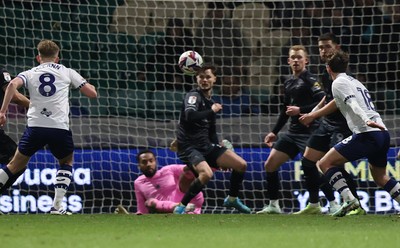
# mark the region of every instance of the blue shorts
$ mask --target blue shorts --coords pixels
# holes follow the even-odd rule
[[[71,130],[58,129],[54,128],[34,127],[26,127],[25,131],[20,140],[18,146],[19,151],[24,155],[30,157],[35,154],[38,150],[42,149],[46,145],[47,145],[52,154],[58,159],[64,158],[73,153],[74,149],[74,145]]]
[[[390,136],[388,131],[374,131],[372,132],[366,132],[353,135],[345,139],[339,143],[334,147],[337,151],[349,161],[355,161],[362,158],[367,158],[369,163],[377,167],[386,167],[387,163],[387,154],[390,147]]]

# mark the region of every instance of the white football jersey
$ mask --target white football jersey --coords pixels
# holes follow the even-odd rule
[[[30,127],[48,127],[69,130],[69,93],[70,87],[75,88],[81,88],[87,81],[77,72],[60,64],[49,62],[50,63],[45,63],[19,74],[18,77],[23,80],[25,88],[28,89],[30,97],[30,104],[27,116],[27,125]]]
[[[384,126],[384,124],[378,112],[376,111],[368,90],[360,81],[344,73],[340,73],[332,84],[332,92],[337,106],[346,119],[349,127],[354,133],[359,133],[371,131],[379,131],[380,129],[367,126],[365,122],[368,120],[372,120]]]

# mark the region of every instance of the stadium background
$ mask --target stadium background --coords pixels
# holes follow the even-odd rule
[[[77,70],[99,89],[99,99],[88,100],[75,91],[71,91],[71,126],[76,144],[75,169],[74,179],[66,199],[67,209],[79,213],[111,213],[119,203],[129,207],[132,212],[136,210],[133,189],[133,181],[139,174],[136,166],[135,155],[140,148],[149,147],[157,150],[160,165],[178,162],[175,155],[166,148],[174,136],[177,116],[184,92],[177,90],[166,90],[157,88],[158,81],[150,77],[158,72],[148,68],[148,58],[152,56],[156,42],[163,36],[169,17],[179,17],[194,34],[201,20],[206,18],[208,2],[186,1],[119,1],[115,0],[69,1],[2,1],[0,8],[0,53],[0,65],[5,67],[14,75],[35,65],[35,45],[43,38],[54,39],[61,47],[61,63]],[[309,49],[311,61],[310,70],[318,72],[318,51],[316,47],[316,36],[305,32],[307,28],[319,28],[310,22],[317,17],[307,16],[307,8],[323,10],[323,19],[332,19],[331,26],[325,23],[323,27],[343,31],[340,36],[344,50],[353,51],[352,56],[365,59],[353,60],[351,67],[355,76],[365,79],[371,92],[376,98],[376,105],[388,126],[392,136],[392,148],[389,154],[389,168],[396,179],[400,179],[400,164],[395,159],[400,128],[397,116],[400,112],[398,85],[399,78],[398,39],[400,29],[393,29],[390,40],[385,40],[383,35],[377,34],[378,39],[371,39],[367,44],[353,47],[346,28],[369,26],[368,18],[351,26],[345,22],[332,22],[335,10],[340,10],[342,21],[348,20],[349,3],[328,1],[266,1],[262,3],[236,3],[225,1],[224,19],[233,19],[241,28],[242,33],[247,42],[245,47],[250,53],[242,55],[247,73],[241,76],[243,83],[255,104],[261,107],[261,113],[250,116],[239,116],[219,119],[218,130],[222,137],[232,141],[237,152],[249,162],[249,169],[244,184],[243,197],[250,207],[260,209],[264,203],[265,180],[262,166],[270,151],[263,144],[263,138],[275,123],[280,100],[279,85],[289,68],[281,63],[287,59],[285,49],[294,42],[301,42]],[[56,162],[46,150],[32,158],[27,172],[7,195],[0,196],[0,211],[40,213],[49,211],[52,194],[51,180],[54,175]],[[398,211],[398,206],[379,190],[368,175],[365,163],[358,161],[348,167],[355,176],[360,176],[359,189],[371,196],[366,200],[369,213],[384,213]],[[302,200],[305,192],[300,182],[301,176],[298,159],[282,166],[281,174],[284,212],[293,212],[305,206]],[[208,184],[205,193],[207,201],[204,210],[208,213],[231,212],[220,207],[229,182],[229,173],[218,172],[213,181]],[[5,130],[17,141],[25,125],[25,112],[12,105]],[[391,6],[399,6],[398,1],[376,1],[378,10],[367,17],[383,20],[390,16]],[[213,54],[202,54],[206,62]],[[137,77],[139,71],[146,75],[145,79]],[[368,9],[364,5],[352,9]],[[360,51],[354,52],[358,46]]]

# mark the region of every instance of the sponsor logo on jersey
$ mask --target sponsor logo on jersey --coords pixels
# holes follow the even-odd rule
[[[47,110],[46,108],[42,108],[44,109],[40,112],[43,116],[44,115],[48,117],[53,114],[52,113],[52,112]]]
[[[315,82],[313,86],[313,87],[317,87],[320,88],[322,86],[318,83],[320,82]]]

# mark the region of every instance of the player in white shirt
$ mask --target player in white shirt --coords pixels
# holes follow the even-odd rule
[[[10,82],[6,90],[2,106],[0,110],[0,125],[4,125],[6,121],[6,114],[10,101],[19,88],[23,86],[29,91],[30,99],[29,109],[27,115],[27,126],[24,133],[19,142],[17,150],[13,158],[6,167],[0,170],[0,189],[18,172],[25,169],[32,155],[47,145],[54,156],[58,159],[60,167],[56,174],[55,187],[55,194],[53,204],[50,213],[60,215],[69,215],[71,213],[62,208],[62,201],[71,181],[74,145],[72,137],[72,133],[69,127],[69,93],[70,87],[79,89],[85,95],[90,98],[97,98],[97,93],[95,87],[89,83],[77,72],[58,63],[59,59],[59,48],[57,44],[50,40],[43,40],[37,45],[38,54],[36,58],[40,65],[29,70],[23,72]]]
[[[326,115],[338,109],[342,112],[348,124],[349,128],[353,131],[353,135],[340,142],[336,145],[323,157],[318,161],[317,165],[325,175],[333,187],[340,193],[344,200],[344,202],[339,210],[332,215],[334,216],[344,216],[350,211],[360,206],[359,202],[349,190],[347,182],[340,171],[340,166],[349,161],[354,161],[363,158],[367,158],[372,177],[377,185],[387,191],[393,199],[400,203],[400,184],[394,179],[389,177],[386,173],[387,157],[387,153],[390,147],[390,135],[380,116],[376,111],[369,92],[361,82],[345,73],[349,62],[349,57],[347,53],[340,51],[330,57],[327,63],[327,69],[333,80],[332,89],[334,100],[322,108],[314,112],[304,115],[300,119],[304,125],[308,125],[315,119]]]

